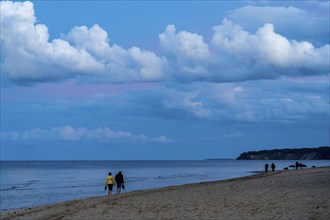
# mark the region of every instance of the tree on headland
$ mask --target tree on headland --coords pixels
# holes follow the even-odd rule
[[[287,149],[289,148],[283,149],[264,150],[258,151],[251,151],[242,153],[238,158],[235,159],[240,160],[330,160],[330,147],[328,146],[321,146],[323,147],[315,148],[299,148]]]

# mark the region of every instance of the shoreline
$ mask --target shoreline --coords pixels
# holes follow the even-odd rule
[[[248,172],[251,174],[244,176],[237,177],[226,179],[220,180],[206,181],[191,183],[182,184],[178,185],[165,186],[157,188],[152,188],[136,190],[126,192],[122,192],[120,195],[116,194],[116,188],[114,185],[114,190],[112,196],[122,196],[128,194],[147,193],[150,191],[161,191],[170,190],[173,188],[189,187],[193,187],[199,185],[218,183],[228,182],[238,180],[243,180],[250,177],[262,175],[268,175],[277,173],[282,172],[281,170],[273,173],[270,172],[266,173],[263,171],[252,171]],[[73,202],[85,200],[101,198],[105,197],[109,197],[106,195],[102,195],[104,196],[92,196],[84,198],[72,199],[64,201],[57,202],[46,204],[37,205],[29,207],[25,207],[10,209],[0,210],[0,217],[2,213],[13,212],[24,210],[30,210],[36,208],[41,208],[46,206],[50,206],[57,205],[68,202]]]
[[[97,219],[200,219],[267,219],[272,218],[285,219],[289,218],[298,219],[328,219],[330,215],[330,167],[321,167],[296,170],[288,170],[258,174],[224,180],[196,183],[165,187],[154,189],[132,191],[118,195],[106,196],[100,196],[26,208],[1,211],[0,215],[1,219],[88,219],[92,218]]]

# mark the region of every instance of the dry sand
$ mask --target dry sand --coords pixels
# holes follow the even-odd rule
[[[84,219],[196,219],[295,219],[330,219],[330,167],[283,171],[221,181],[201,183],[170,187],[153,190],[138,191],[116,195],[90,198],[31,208],[2,212],[0,216],[2,220],[11,219]]]

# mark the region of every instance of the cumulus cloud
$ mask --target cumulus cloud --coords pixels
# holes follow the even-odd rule
[[[313,73],[314,74],[327,74],[329,65],[329,44],[319,48],[315,48],[312,44],[306,41],[298,42],[294,40],[290,40],[275,32],[275,29],[273,25],[269,23],[259,28],[255,34],[251,34],[247,32],[240,26],[225,18],[222,25],[214,27],[215,32],[213,36],[212,43],[216,46],[230,54],[234,55],[238,59],[251,65],[254,69],[277,68],[277,74],[282,75],[295,73],[296,74],[301,75]],[[306,71],[305,73],[298,70],[302,69]],[[268,74],[266,71],[264,74]]]
[[[153,52],[143,50],[137,47],[133,47],[127,50],[126,50],[115,44],[110,47],[107,32],[103,30],[100,26],[94,25],[89,29],[84,26],[73,28],[67,35],[62,37],[72,44],[76,48],[85,50],[98,60],[101,60],[104,65],[104,71],[100,72],[101,76],[97,75],[93,77],[99,77],[106,81],[113,82],[145,81],[157,81],[163,79],[164,70],[166,69],[166,58],[160,58]]]
[[[115,131],[107,127],[99,127],[93,130],[81,127],[74,128],[74,127],[67,125],[60,127],[54,127],[49,129],[45,129],[35,128],[23,131],[12,131],[0,132],[1,136],[0,136],[2,140],[23,141],[48,141],[52,140],[67,141],[72,141],[89,140],[105,142],[116,140],[126,141],[149,142],[168,142],[171,140],[165,136],[155,137],[149,137],[145,135],[136,135],[126,131]]]
[[[163,32],[159,34],[160,50],[159,54],[136,47],[125,49],[116,44],[110,44],[108,33],[98,25],[73,27],[69,33],[63,34],[58,39],[50,40],[47,25],[37,23],[34,11],[32,2],[17,2],[3,1],[1,5],[1,25],[2,29],[1,38],[1,67],[2,81],[23,84],[58,81],[75,78],[86,82],[118,83],[155,81],[160,82],[168,81],[191,82],[198,81],[221,82],[230,82],[277,78],[283,76],[295,77],[299,76],[324,75],[329,73],[329,46],[328,41],[320,41],[323,45],[317,46],[307,40],[296,40],[292,34],[290,39],[284,35],[285,31],[277,32],[277,28],[281,29],[284,25],[289,30],[300,30],[297,24],[301,22],[309,27],[315,26],[319,30],[324,30],[328,35],[329,29],[325,22],[320,17],[297,8],[271,7],[259,7],[247,6],[236,10],[226,15],[233,20],[225,18],[221,24],[214,27],[214,32],[211,42],[206,42],[201,34],[181,30],[177,31],[175,25],[168,25]],[[254,32],[244,29],[241,21],[244,17],[249,23],[258,24]],[[289,20],[290,25],[283,24]],[[261,16],[249,16],[257,14]],[[251,21],[255,17],[257,21]],[[322,35],[325,33],[316,32]]]
[[[1,36],[2,54],[2,63],[1,72],[5,74],[5,79],[21,83],[61,80],[71,78],[84,77],[88,76],[87,80],[92,81],[126,82],[137,81],[151,81],[163,79],[163,71],[166,65],[166,59],[159,57],[152,52],[147,51],[134,47],[126,50],[117,45],[110,46],[107,34],[101,27],[95,25],[88,29],[86,26],[74,27],[67,35],[63,35],[60,39],[55,39],[49,42],[49,35],[47,26],[36,22],[33,5],[31,2],[14,2],[6,1],[1,3],[1,22],[2,32]]]
[[[184,31],[179,31],[181,32],[176,33],[176,29],[174,25],[168,25],[165,30],[165,32],[160,34],[159,37],[161,46],[164,51],[175,56],[175,58],[179,60],[181,59],[186,60],[205,60],[209,58],[210,54],[208,46],[204,41],[203,36],[197,34]]]
[[[329,28],[323,28],[325,27],[329,27],[329,2],[327,1],[322,2],[316,1],[303,2],[308,5],[305,7],[310,10],[309,12],[295,7],[289,7],[253,6],[249,5],[234,10],[227,15],[227,18],[233,21],[246,29],[254,32],[261,26],[267,23],[270,23],[277,27],[277,29],[281,35],[285,35],[291,38],[305,39],[312,40],[316,43],[329,43]]]
[[[36,18],[34,15],[33,3],[29,2],[12,2],[6,1],[1,3],[1,24],[2,30],[1,34],[2,54],[2,71],[10,80],[25,81],[44,81],[62,79],[67,78],[67,72],[74,72],[79,74],[101,69],[102,65],[84,50],[80,50],[73,47],[67,42],[60,39],[56,39],[48,43],[49,38],[48,29],[44,24],[36,24]]]
[[[161,51],[167,58],[170,62],[169,63],[171,70],[171,77],[178,80],[183,81],[192,81],[197,80],[200,78],[204,78],[207,71],[207,66],[211,57],[208,44],[204,42],[204,37],[198,34],[185,31],[181,31],[177,32],[174,25],[168,25],[163,33],[159,34],[159,38]]]

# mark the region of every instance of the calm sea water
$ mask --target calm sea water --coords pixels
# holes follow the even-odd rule
[[[253,175],[255,171],[263,171],[264,167],[265,161],[211,160],[204,160],[200,161],[1,161],[0,198],[0,210],[5,210],[47,204],[69,200],[89,197],[107,195],[104,189],[105,179],[109,171],[115,175],[118,171],[122,171],[124,175],[126,188],[124,192],[168,186],[207,181],[221,180],[249,175]],[[323,161],[300,161],[309,167],[314,166],[330,166],[330,160]],[[295,161],[266,161],[269,163],[274,162],[276,165],[276,169],[282,170],[283,168],[295,163]]]

